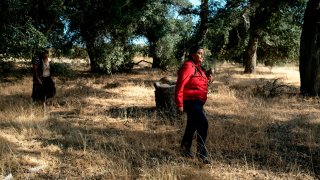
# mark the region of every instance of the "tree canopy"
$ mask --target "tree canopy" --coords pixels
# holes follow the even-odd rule
[[[306,0],[284,0],[280,1],[254,0],[227,0],[223,1],[201,0],[201,5],[195,6],[186,0],[120,0],[116,1],[106,0],[81,0],[77,1],[49,0],[40,1],[36,0],[2,0],[0,4],[0,33],[2,37],[0,44],[0,58],[19,57],[30,58],[38,48],[49,47],[58,55],[64,55],[71,49],[77,48],[84,49],[87,53],[90,60],[91,72],[113,73],[119,71],[129,71],[132,67],[132,60],[136,50],[133,40],[142,36],[147,40],[145,45],[148,50],[148,55],[153,58],[153,68],[166,69],[184,59],[184,55],[192,44],[196,43],[204,45],[209,51],[209,59],[216,61],[221,60],[233,61],[244,64],[245,72],[252,73],[257,62],[262,62],[268,65],[297,61],[299,55],[298,51],[303,20],[303,14],[306,4]]]

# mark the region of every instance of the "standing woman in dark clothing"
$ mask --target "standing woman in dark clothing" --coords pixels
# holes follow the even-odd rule
[[[40,102],[44,104],[48,101],[46,100],[55,96],[56,90],[55,85],[51,77],[50,70],[50,65],[48,60],[49,50],[45,50],[42,52],[37,56],[32,59],[33,69],[33,81],[32,98],[34,102]]]
[[[201,64],[204,60],[204,49],[198,46],[196,47],[192,47],[189,52],[190,56],[188,60],[182,65],[178,72],[178,77],[176,85],[175,94],[175,99],[177,108],[179,112],[185,111],[187,114],[187,123],[184,135],[182,139],[181,146],[181,152],[184,157],[193,157],[191,149],[192,142],[194,133],[197,131],[197,156],[199,160],[206,164],[210,163],[206,146],[207,133],[208,127],[208,123],[203,107],[207,99],[208,83],[212,78],[211,74],[207,76],[203,68],[202,70]]]

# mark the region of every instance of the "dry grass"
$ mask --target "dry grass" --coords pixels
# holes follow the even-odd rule
[[[178,151],[179,144],[186,122],[179,120],[170,123],[155,110],[153,83],[164,76],[175,79],[175,72],[165,72],[143,68],[134,70],[131,74],[103,75],[80,75],[73,79],[68,79],[56,77],[57,95],[45,109],[31,103],[31,75],[16,77],[2,77],[0,84],[1,99],[0,104],[0,178],[29,179],[219,179],[317,179],[320,172],[319,144],[320,128],[320,116],[319,99],[299,96],[299,75],[297,67],[275,67],[271,69],[260,67],[255,75],[244,75],[241,67],[224,64],[217,67],[216,81],[211,85],[208,101],[205,108],[209,122],[208,147],[212,165],[203,165],[195,159],[187,159],[180,157]]]

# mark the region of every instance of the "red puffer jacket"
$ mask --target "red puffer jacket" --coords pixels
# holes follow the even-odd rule
[[[206,76],[204,71],[201,68],[200,64],[194,64],[193,60],[189,60],[185,62],[184,62],[178,72],[178,77],[176,85],[175,94],[176,107],[183,107],[183,100],[187,100],[196,99],[206,102],[207,98],[208,86],[208,80]]]

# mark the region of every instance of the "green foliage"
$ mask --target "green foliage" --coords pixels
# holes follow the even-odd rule
[[[35,29],[33,25],[28,21],[27,23],[22,26],[18,27],[11,26],[3,28],[4,32],[2,34],[3,40],[1,44],[6,47],[1,48],[1,49],[4,53],[6,56],[15,57],[31,57],[35,50],[39,48],[43,48],[46,47],[47,43],[47,39],[46,38],[42,33]]]
[[[0,15],[3,19],[0,23],[0,33],[1,37],[0,46],[0,54],[4,57],[31,57],[35,49],[39,47],[45,47],[47,42],[46,37],[33,26],[31,18],[27,16],[28,9],[21,1],[15,0],[12,1],[6,0],[2,1],[0,5],[2,10]]]
[[[75,73],[72,69],[69,63],[59,63],[55,62],[50,64],[51,74],[54,76],[64,77],[71,78],[75,77]]]
[[[133,47],[133,51],[134,51],[136,55],[143,56],[148,56],[148,46],[145,44],[133,44],[132,47]]]
[[[119,43],[112,43],[107,44],[102,44],[101,46],[97,47],[95,52],[96,54],[96,62],[99,67],[100,71],[105,73],[110,74],[117,72],[123,72],[131,70],[133,68],[133,64],[132,60],[135,53],[134,54],[134,49],[129,46],[124,49],[124,46]]]
[[[298,56],[302,19],[306,1],[291,1],[273,2],[274,5],[268,1],[259,1],[251,0],[249,4],[248,1],[240,1],[228,0],[223,8],[218,8],[217,13],[211,13],[209,28],[206,43],[214,58],[218,60],[228,60],[240,63],[243,63],[247,53],[247,45],[251,26],[259,32],[258,57],[258,62],[264,62],[267,64],[279,64],[296,61]],[[214,12],[213,7],[210,6],[212,12]]]
[[[218,61],[221,61],[226,59],[226,58],[225,54],[227,53],[224,49],[227,43],[228,31],[221,31],[222,29],[221,30],[209,29],[207,36],[206,45],[211,54],[209,57]]]
[[[70,58],[83,58],[90,57],[91,65],[97,65],[95,70],[110,73],[122,71],[128,71],[133,67],[132,58],[137,49],[144,55],[148,55],[154,58],[154,67],[159,67],[165,69],[182,60],[188,50],[200,24],[194,25],[192,21],[195,16],[199,16],[201,6],[193,7],[188,0],[120,0],[116,1],[110,0],[81,0],[77,1],[49,0],[38,1],[2,0],[0,4],[0,58],[19,57],[30,58],[39,49],[46,47],[52,48],[54,56],[64,56]],[[259,31],[258,61],[272,64],[285,62],[297,59],[300,39],[301,28],[306,1],[300,0],[269,1],[265,0],[227,0],[223,1],[209,1],[209,13],[207,38],[204,45],[208,50],[210,62],[218,60],[231,60],[237,62],[243,62],[250,30],[248,28],[254,24]],[[132,38],[144,36],[148,42],[147,47],[138,48],[132,44]],[[277,5],[277,7],[270,6],[270,2]],[[253,15],[259,15],[252,21]]]
[[[264,63],[268,65],[283,64],[285,63],[298,62],[300,43],[301,28],[301,24],[300,20],[303,15],[301,9],[291,8],[286,8],[281,11],[281,13],[275,13],[272,18],[270,23],[265,29],[262,35],[260,46],[258,50],[259,56],[259,61]]]
[[[1,75],[9,73],[13,70],[14,66],[14,62],[10,61],[6,61],[0,60],[0,73]]]
[[[246,1],[237,1],[229,0],[225,2],[224,7],[222,2],[219,3],[215,2],[211,2],[210,5],[211,16],[209,19],[209,30],[207,36],[206,43],[211,53],[210,58],[216,61],[222,61],[226,60],[240,63],[243,62],[243,57],[248,39],[248,30],[245,22],[244,17],[246,10]]]
[[[245,25],[245,22],[243,21],[239,21],[238,24],[234,25],[228,32],[227,38],[227,43],[224,49],[225,52],[222,57],[225,59],[235,62],[243,64],[243,63],[245,60],[246,49],[246,45],[248,42],[248,30]]]
[[[90,1],[86,0],[81,0],[79,1],[70,1],[66,4],[68,12],[66,18],[68,19],[70,32],[76,37],[80,37],[88,52],[91,63],[91,70],[95,72],[102,72],[111,73],[125,69],[120,67],[130,67],[132,54],[129,40],[134,36],[134,32],[137,27],[136,23],[137,21],[143,13],[142,9],[147,1],[146,0],[142,1],[134,0],[131,1],[123,0],[114,1],[110,0],[105,1],[105,0]]]
[[[137,34],[143,36],[147,38],[149,45],[149,56],[153,58],[153,63],[152,67],[166,69],[170,66],[175,63],[177,59],[180,60],[183,55],[187,45],[188,40],[191,36],[192,28],[192,18],[190,15],[186,16],[181,16],[178,18],[176,18],[177,13],[181,11],[185,7],[190,5],[187,1],[181,0],[173,0],[169,1],[152,1],[143,9],[144,13],[140,20],[138,21]]]
[[[300,43],[299,39],[301,31],[301,29],[297,27],[292,27],[292,29],[288,29],[288,28],[281,30],[276,34],[269,34],[263,37],[263,40],[261,41],[259,49],[258,48],[259,60],[260,62],[264,62],[267,65],[272,65],[288,63],[293,62],[298,62],[299,52]],[[283,38],[286,37],[288,38]]]
[[[55,50],[54,48],[52,53],[54,57],[64,57],[72,59],[84,59],[88,57],[88,54],[85,48],[84,48],[77,46],[71,44],[72,47],[56,49]]]
[[[78,58],[83,59],[88,57],[88,55],[85,49],[81,47],[77,46],[73,46],[72,51],[71,49],[71,54],[70,58]]]
[[[50,38],[51,32],[58,32],[63,35],[63,25],[60,20],[60,16],[62,16],[63,11],[62,4],[63,6],[62,0],[42,1],[32,1],[10,0],[2,0],[0,3],[0,34],[2,38],[0,42],[0,53],[2,57],[15,57],[30,58],[34,54],[37,49],[47,47],[51,44],[49,43],[54,40],[53,38]],[[61,36],[55,36],[55,39],[59,37]]]
[[[166,69],[172,65],[176,62],[175,57],[176,45],[178,41],[182,38],[177,34],[167,34],[167,35],[163,37],[157,42],[156,51],[156,56],[160,58],[161,60],[160,68],[161,67],[164,69]]]

